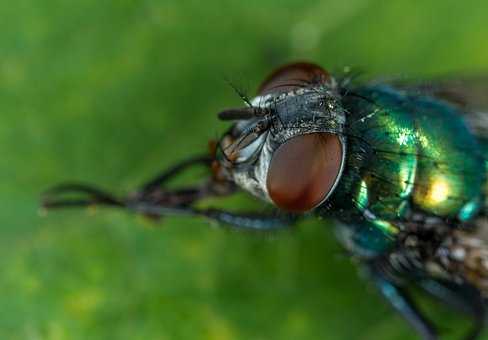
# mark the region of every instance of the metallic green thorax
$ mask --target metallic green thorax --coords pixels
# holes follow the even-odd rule
[[[335,192],[325,207],[329,216],[331,211],[339,212],[337,217],[353,227],[346,234],[354,238],[346,240],[367,253],[380,251],[389,246],[402,227],[402,222],[408,219],[415,212],[461,222],[467,222],[478,213],[484,198],[483,187],[485,182],[484,159],[478,142],[465,125],[457,109],[443,102],[427,97],[409,95],[384,86],[356,88],[345,96],[343,104],[348,112],[346,133],[347,143],[345,171]]]

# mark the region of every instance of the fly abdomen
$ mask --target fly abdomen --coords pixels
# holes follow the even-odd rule
[[[487,222],[486,218],[482,218],[475,222],[481,227],[472,232],[451,229],[445,237],[432,258],[426,263],[426,267],[432,275],[439,276],[445,276],[449,279],[459,283],[468,282],[479,289],[483,296],[488,297],[488,243],[484,234],[486,232]]]

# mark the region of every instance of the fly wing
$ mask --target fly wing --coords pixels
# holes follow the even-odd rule
[[[396,88],[402,89],[412,94],[427,95],[446,101],[460,108],[467,123],[478,137],[488,139],[488,75],[482,75],[478,76],[443,77],[432,80],[415,80],[403,79],[388,81]]]
[[[488,75],[484,76],[462,76],[457,78],[449,77],[439,78],[435,80],[411,81],[407,80],[401,81],[393,81],[393,85],[413,92],[424,93],[450,102],[468,110],[483,110],[488,111]]]

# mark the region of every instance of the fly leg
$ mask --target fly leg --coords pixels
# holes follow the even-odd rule
[[[249,212],[243,213],[235,213],[217,209],[198,209],[190,207],[185,208],[185,214],[205,217],[210,220],[241,230],[268,231],[282,229],[295,223],[297,218],[290,214],[281,214],[277,212],[266,214]],[[160,202],[168,193],[161,189],[161,186],[183,171],[195,165],[204,165],[210,167],[214,158],[207,156],[202,156],[189,159],[178,164],[163,172],[153,179],[142,185],[140,190],[135,193],[131,198],[131,204],[135,209],[143,212],[145,211],[154,217],[158,217],[165,214],[164,207],[168,202]],[[220,179],[217,173],[213,175],[215,176],[202,186],[179,190],[179,195],[173,192],[172,200],[178,200],[175,196],[180,196],[180,203],[190,204],[200,199],[212,196],[227,196],[237,191],[234,183]]]
[[[210,169],[213,159],[207,155],[186,160],[170,168],[144,184],[132,194],[126,197],[118,197],[93,186],[75,183],[68,183],[56,186],[44,193],[42,200],[42,206],[47,209],[73,207],[102,206],[120,208],[141,214],[156,220],[168,216],[192,216],[203,217],[220,224],[224,224],[240,230],[269,231],[284,228],[294,224],[296,220],[295,216],[275,213],[270,214],[250,213],[236,213],[210,208],[204,209],[194,206],[204,198],[227,196],[233,194],[237,189],[233,182],[215,175],[208,178],[202,183],[196,185],[174,189],[165,188],[166,183],[184,171],[194,166],[203,165]]]
[[[212,220],[229,226],[237,230],[260,231],[273,231],[287,228],[292,226],[297,223],[298,217],[291,214],[284,214],[276,211],[273,213],[236,213],[214,209],[208,209],[201,212],[205,215],[204,216]]]
[[[164,188],[164,184],[186,170],[194,166],[203,165],[210,168],[213,157],[205,156],[194,157],[179,163],[163,172],[144,184],[132,194],[127,197],[118,197],[106,192],[95,186],[78,183],[64,183],[51,188],[42,194],[42,206],[47,209],[71,207],[98,206],[107,206],[125,208],[143,213],[146,206],[160,205],[160,209],[157,215],[163,215],[162,211],[165,210],[165,214],[178,213],[183,214],[185,210],[184,208],[199,199],[211,196],[231,194],[235,189],[232,182],[228,181],[219,181],[209,180],[203,184],[182,188],[175,190],[168,190]],[[148,216],[152,215],[148,206],[147,210]]]
[[[163,171],[152,179],[148,181],[142,185],[140,190],[138,190],[138,194],[142,196],[147,195],[156,190],[163,185],[173,178],[182,173],[187,169],[199,165],[210,167],[212,162],[213,162],[214,158],[208,155],[203,155],[201,156],[193,157],[183,161]]]
[[[419,282],[419,286],[423,288],[427,292],[454,309],[467,315],[473,318],[473,327],[464,339],[467,340],[474,340],[479,337],[484,327],[486,315],[486,308],[482,297],[476,288],[468,284],[457,284],[452,282],[429,279]]]
[[[201,200],[209,197],[228,196],[234,193],[237,189],[234,183],[230,180],[226,179],[215,171],[201,183],[194,185],[176,189],[169,190],[165,186],[169,181],[191,168],[198,166],[203,166],[208,170],[212,170],[212,164],[215,158],[208,155],[203,155],[196,157],[190,158],[179,163],[162,172],[150,180],[141,185],[137,190],[125,199],[126,204],[129,209],[145,214],[150,217],[158,218],[164,215],[168,215],[169,211],[163,211],[170,208],[175,209],[174,214],[198,215],[197,211],[191,208],[192,205]]]
[[[437,340],[438,338],[436,330],[433,324],[423,316],[409,295],[407,291],[391,281],[378,271],[372,268],[371,274],[374,282],[380,293],[403,318],[413,327],[424,340]]]

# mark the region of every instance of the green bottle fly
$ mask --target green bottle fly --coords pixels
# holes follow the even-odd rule
[[[338,80],[316,64],[296,63],[281,67],[269,75],[260,86],[256,97],[251,99],[237,91],[247,106],[221,111],[218,118],[234,122],[218,143],[212,143],[211,153],[182,162],[160,174],[127,197],[117,197],[94,187],[81,184],[64,184],[51,189],[42,200],[45,208],[102,205],[127,209],[155,219],[172,215],[198,216],[241,230],[270,231],[293,225],[302,217],[314,215],[335,220],[338,239],[358,262],[383,296],[425,340],[438,339],[437,332],[409,295],[410,288],[416,287],[473,318],[473,326],[465,339],[475,340],[483,329],[487,312],[488,284],[488,222],[485,204],[487,190],[488,118],[483,112],[488,113],[488,84],[481,82],[469,87],[467,83],[446,82],[430,88],[413,84],[353,84],[347,76]],[[275,207],[272,213],[239,213],[199,206],[197,202],[207,197],[231,195],[240,189]],[[200,184],[170,190],[166,185],[168,181],[185,170],[196,165],[205,166],[211,175]],[[484,98],[478,98],[472,93],[484,93]]]

